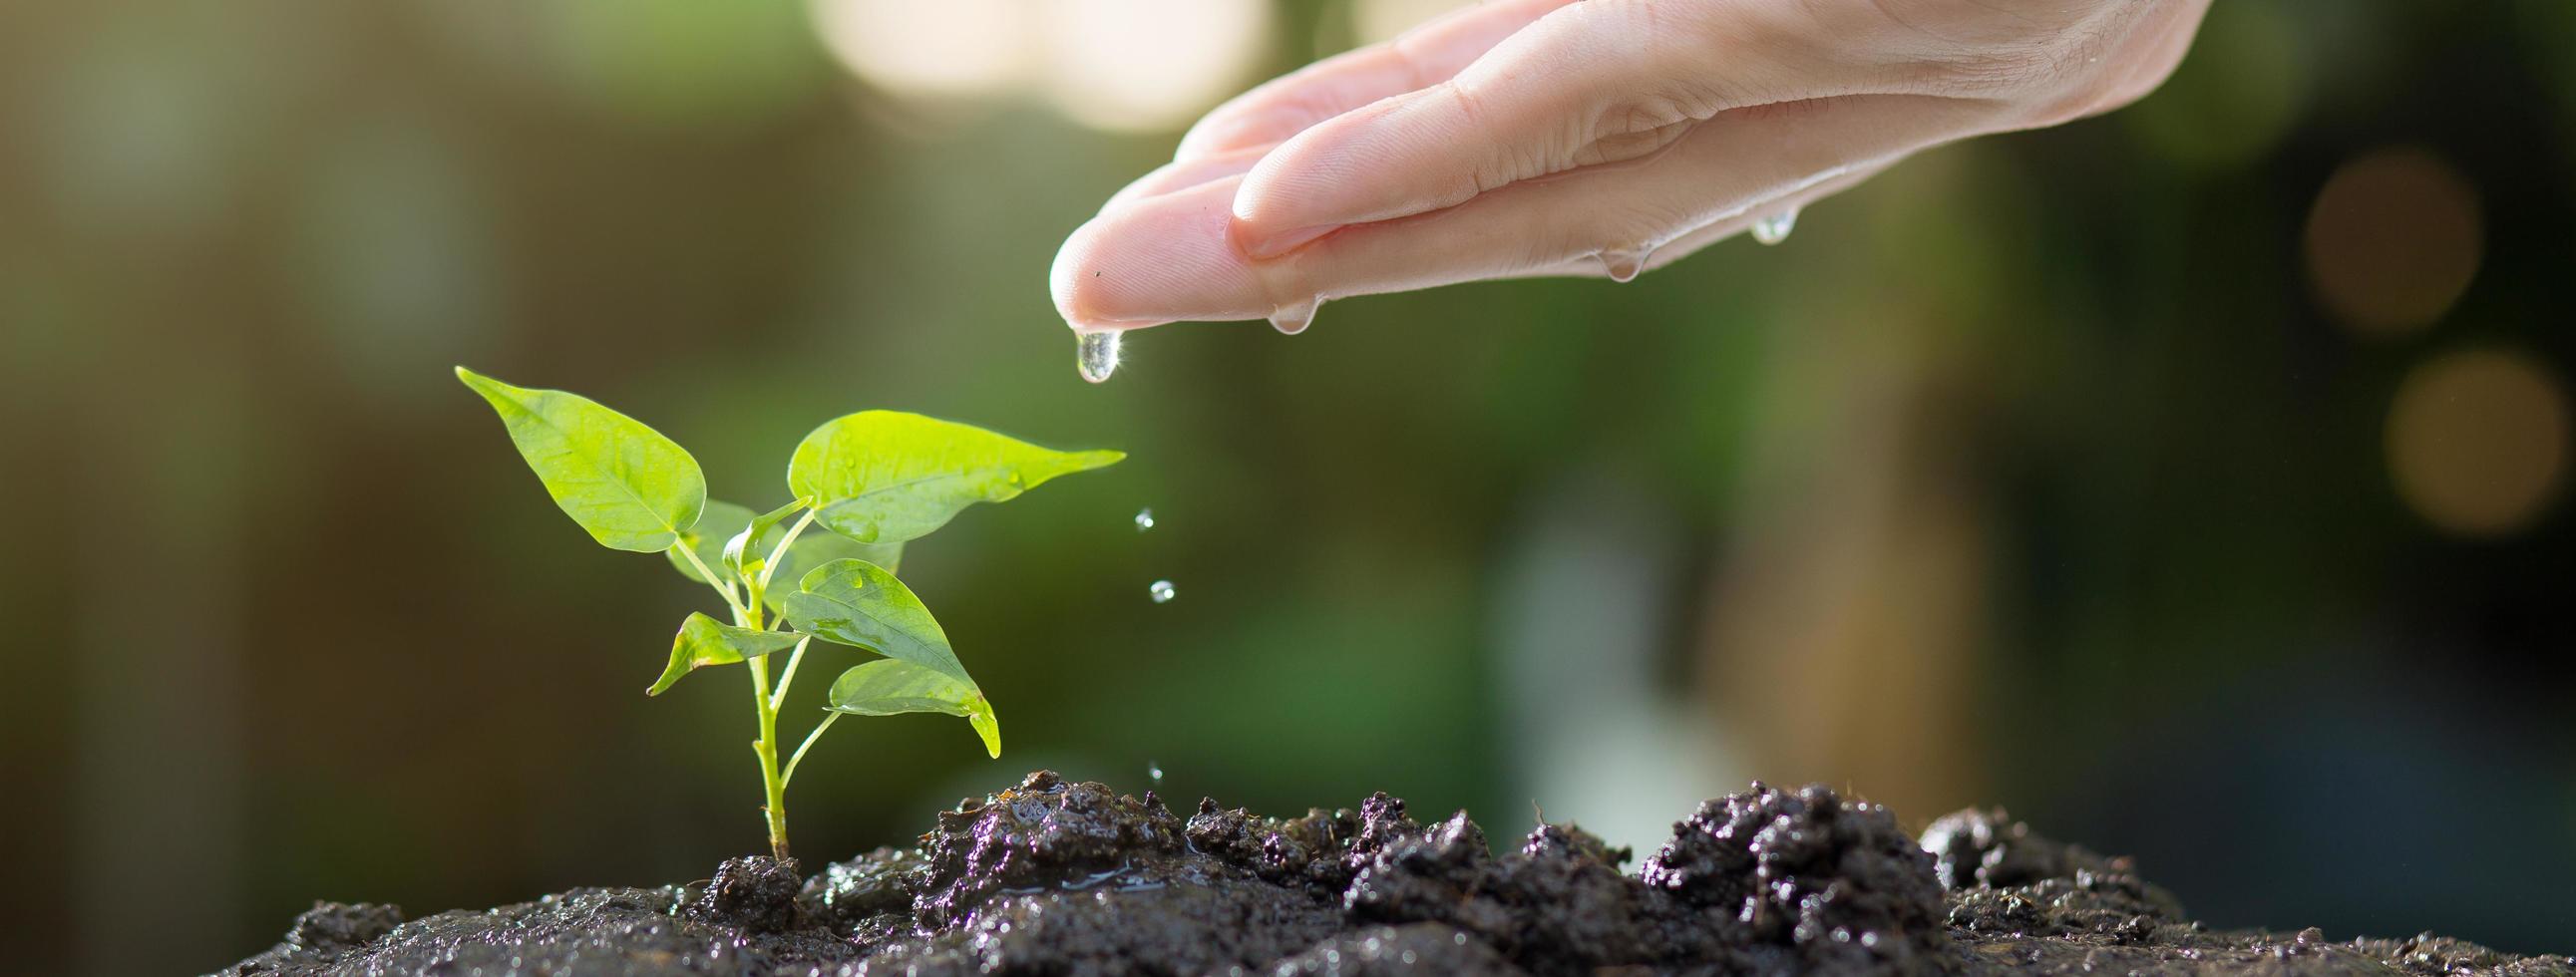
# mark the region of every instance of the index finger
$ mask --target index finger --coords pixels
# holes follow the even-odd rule
[[[1391,40],[1339,54],[1263,84],[1211,110],[1183,138],[1174,158],[1186,160],[1280,142],[1323,120],[1388,97],[1414,91],[1452,77],[1504,39],[1553,10],[1579,0],[1494,0],[1443,14]]]

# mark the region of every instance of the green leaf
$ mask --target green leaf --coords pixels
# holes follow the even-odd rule
[[[861,559],[895,572],[902,555],[903,544],[863,544],[822,529],[810,528],[799,535],[770,577],[777,586],[790,592],[802,575],[813,568],[837,559]],[[755,516],[744,510],[742,519],[731,523],[732,538],[709,544],[718,553],[707,558],[711,566],[731,569],[747,580],[760,574],[767,559],[784,537],[788,519],[804,509],[802,502],[792,502],[772,512]],[[778,593],[767,593],[767,601],[774,610],[778,605]],[[715,521],[712,507],[707,522]]]
[[[726,566],[725,549],[728,540],[743,530],[756,515],[748,508],[728,502],[709,500],[700,519],[695,526],[680,533],[677,543],[690,549],[710,568],[721,573]],[[706,583],[722,581],[707,581],[688,560],[676,551],[666,551],[666,557],[683,576],[694,582]]]
[[[457,377],[489,402],[503,421],[516,447],[561,509],[605,547],[636,552],[665,551],[700,520],[707,498],[702,468],[684,449],[649,427],[583,397],[561,391],[520,388],[457,367]]]
[[[972,686],[915,663],[889,658],[864,663],[843,673],[830,688],[828,709],[835,712],[873,716],[923,712],[939,713],[967,718],[994,759],[1001,753],[997,719],[988,701]]]
[[[724,544],[723,560],[746,580],[754,579],[761,571],[768,557],[784,534],[783,521],[804,509],[803,502],[792,502],[753,518]]]
[[[876,565],[891,573],[898,572],[905,544],[899,542],[877,544],[861,543],[828,531],[809,529],[805,534],[801,534],[773,578],[780,580],[799,580],[814,568],[841,559],[856,559]]]
[[[664,672],[648,690],[648,695],[659,695],[686,674],[700,667],[741,662],[794,647],[803,637],[789,632],[759,630],[723,624],[702,613],[691,613],[674,639],[669,661]]]
[[[817,509],[820,521],[834,531],[862,543],[894,543],[916,538],[939,528],[966,506],[980,502],[1002,502],[1060,475],[1107,466],[1125,457],[1118,451],[1057,452],[970,426],[902,412],[866,411],[828,422],[809,434],[792,454],[788,486],[799,500]]]
[[[974,682],[957,659],[943,630],[916,596],[892,574],[875,565],[856,559],[838,559],[816,568],[803,578],[800,591],[776,596],[779,608],[799,630],[831,642],[867,649],[891,658],[914,662],[975,688]]]

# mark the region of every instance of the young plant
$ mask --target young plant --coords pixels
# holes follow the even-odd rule
[[[905,543],[937,529],[970,504],[1007,501],[1057,476],[1107,466],[1125,457],[1118,451],[1057,452],[969,426],[902,412],[866,410],[819,426],[796,447],[786,472],[791,501],[762,513],[708,498],[703,472],[689,452],[648,426],[573,393],[516,387],[458,367],[457,376],[496,409],[517,449],[562,510],[606,548],[663,554],[684,577],[712,588],[725,602],[731,624],[694,612],[681,624],[664,670],[646,693],[657,696],[696,668],[745,664],[753,694],[766,823],[774,859],[788,858],[784,792],[808,749],[841,716],[934,712],[966,718],[994,758],[1001,751],[996,715],[927,608],[894,574]],[[817,640],[883,655],[847,669],[830,686],[825,714],[781,765],[777,718],[807,649]],[[772,681],[770,658],[786,651],[785,664]]]

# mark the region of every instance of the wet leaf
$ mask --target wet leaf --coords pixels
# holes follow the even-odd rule
[[[941,527],[968,504],[1005,501],[1060,475],[1106,466],[1125,457],[1118,451],[1057,452],[971,426],[902,412],[868,411],[842,417],[816,428],[795,450],[789,470],[789,487],[799,500],[818,509],[819,521],[835,532],[863,543],[896,543],[916,538]]]
[[[678,545],[687,547],[711,568],[721,573],[728,565],[725,560],[725,548],[729,540],[750,523],[755,514],[745,507],[717,500],[708,500],[698,524],[679,534]],[[688,560],[675,551],[666,551],[666,556],[677,571],[692,582],[709,583]]]
[[[919,664],[974,688],[974,682],[957,659],[943,630],[916,596],[892,574],[880,567],[857,559],[838,559],[816,568],[803,578],[800,591],[776,595],[778,607],[799,630],[832,642],[870,650],[886,656]]]
[[[704,666],[737,663],[791,648],[803,637],[790,632],[758,630],[724,624],[702,613],[691,613],[675,637],[669,661],[664,672],[648,690],[648,695],[658,695],[691,671]]]
[[[1000,744],[997,719],[988,701],[973,686],[912,662],[889,658],[864,663],[843,673],[831,686],[827,708],[836,712],[873,716],[926,712],[937,713],[968,718],[992,757],[999,758]]]
[[[781,609],[779,599],[786,593],[795,593],[796,581],[816,567],[841,559],[854,559],[877,565],[892,574],[897,571],[905,543],[871,544],[860,543],[819,527],[811,527],[799,536],[772,576],[772,589],[764,595],[773,611]]]
[[[636,552],[658,552],[669,548],[700,520],[707,499],[701,467],[684,449],[648,426],[583,397],[562,391],[520,388],[457,367],[457,377],[493,405],[519,451],[561,509],[605,547]]]
[[[798,536],[771,576],[773,587],[792,593],[800,576],[814,568],[837,559],[861,559],[895,572],[902,556],[903,544],[864,544],[819,528],[810,527]],[[734,570],[747,581],[761,573],[766,560],[786,533],[790,519],[805,508],[801,502],[793,502],[769,513],[754,515],[744,510],[740,519],[730,522],[730,539],[718,539],[709,547],[717,552],[708,559],[711,566]],[[776,610],[780,593],[765,594],[768,604]],[[705,523],[715,523],[716,515],[712,503]]]

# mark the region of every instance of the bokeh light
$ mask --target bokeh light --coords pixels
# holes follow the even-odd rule
[[[1465,0],[1357,0],[1353,11],[1355,32],[1362,43],[1374,43],[1389,40],[1409,29],[1448,11],[1469,5]]]
[[[815,0],[811,8],[818,34],[839,61],[860,78],[898,95],[938,97],[989,95],[1007,91],[1026,79],[1032,48],[1032,5],[1023,0],[951,0],[926,4],[911,0]]]
[[[2386,436],[2391,473],[2400,496],[2425,519],[2446,530],[2463,535],[2488,536],[2503,534],[2528,526],[2557,494],[2566,469],[2569,432],[2568,400],[2563,384],[2546,366],[2524,354],[2496,349],[2450,353],[2416,367],[2400,386],[2390,411]]]
[[[812,0],[813,20],[826,46],[854,75],[899,97],[932,102],[1031,94],[1088,127],[1126,131],[1174,131],[1242,86],[1270,31],[1270,10],[1262,0],[975,0],[930,4],[890,0]]]
[[[1270,9],[1265,0],[1051,0],[1043,6],[1043,35],[1046,46],[1044,91],[1049,100],[1073,119],[1098,128],[1137,131],[1175,130],[1242,87],[1270,32]]]
[[[2425,149],[2399,146],[2372,152],[2347,162],[2329,178],[2311,209],[2305,235],[2306,264],[2317,298],[2339,322],[2363,334],[2386,336],[2414,331],[2434,322],[2460,297],[2477,271],[2483,251],[2483,223],[2475,190],[2454,168]]]

